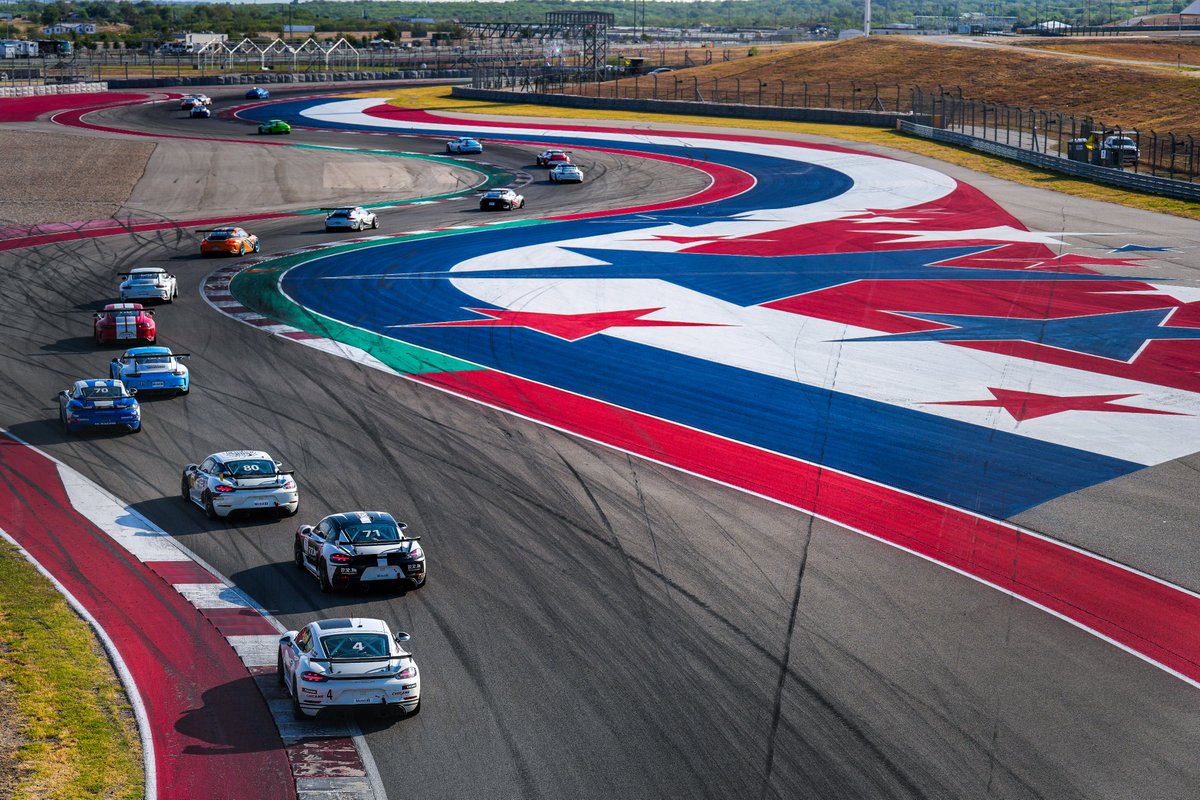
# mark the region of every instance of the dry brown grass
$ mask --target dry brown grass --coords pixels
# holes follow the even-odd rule
[[[1038,51],[1001,46],[977,47],[947,45],[909,37],[885,36],[790,47],[775,54],[677,71],[671,75],[689,80],[694,75],[702,86],[714,77],[731,87],[735,78],[766,81],[777,87],[779,79],[797,87],[804,81],[823,86],[826,81],[855,81],[868,86],[876,82],[882,87],[961,88],[964,97],[1095,118],[1124,128],[1183,133],[1200,133],[1200,81],[1193,74],[1166,67],[1094,61]],[[660,81],[659,95],[666,98],[674,89],[674,80]],[[642,97],[647,96],[647,81],[642,78]],[[895,94],[893,89],[880,93],[886,98]]]

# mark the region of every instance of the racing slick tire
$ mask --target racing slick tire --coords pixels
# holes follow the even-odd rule
[[[418,715],[421,709],[421,701],[419,698],[417,705],[410,711],[405,713],[405,718]]]
[[[281,516],[286,517],[294,517],[298,513],[299,509],[299,503],[297,503],[295,509],[290,510],[285,506],[281,508]]]
[[[524,208],[525,202],[523,198],[517,203],[516,208],[520,209]]]
[[[284,687],[286,686],[283,661],[281,652],[277,652],[277,681],[279,686]]]
[[[303,549],[297,536],[297,540],[294,544],[293,551],[293,560],[297,568],[303,570],[304,568]]]
[[[185,396],[189,394],[190,390],[190,383],[177,391],[177,396]]]
[[[128,426],[130,434],[137,434],[141,432],[143,427],[142,423],[140,422],[135,426]]]
[[[292,711],[295,720],[300,721],[306,721],[310,718],[304,712],[301,707],[298,696],[298,690],[295,684],[295,679],[293,679],[291,698]]]
[[[207,518],[211,520],[215,520],[219,518],[212,500],[211,494],[206,490],[202,497],[203,506]]]
[[[334,587],[328,577],[327,564],[323,557],[318,563],[318,578],[320,589],[323,593],[331,593]]]
[[[376,216],[374,219],[373,217],[372,223],[370,227],[373,229],[378,229],[378,221]]]
[[[239,249],[237,255],[240,257],[245,255],[246,251],[245,243],[243,242],[239,244]]]
[[[184,501],[189,503],[191,502],[190,493],[190,487],[186,475],[181,477],[180,493],[181,497]]]

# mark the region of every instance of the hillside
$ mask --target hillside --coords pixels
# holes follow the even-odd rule
[[[956,46],[913,37],[882,36],[791,47],[769,54],[675,72],[676,77],[696,77],[702,87],[716,77],[727,90],[738,77],[748,86],[761,79],[776,87],[782,78],[790,87],[807,81],[824,87],[825,81],[879,83],[883,97],[895,96],[895,88],[884,92],[882,87],[901,86],[904,94],[913,86],[934,90],[940,85],[955,92],[960,86],[964,97],[1091,117],[1127,128],[1200,134],[1200,82],[1195,71],[1083,59],[1060,55],[1053,52],[1003,46]],[[674,81],[660,81],[660,96],[666,97],[674,89]],[[1196,53],[1198,48],[1175,45],[1171,53]],[[1127,58],[1145,58],[1132,47],[1124,51]],[[1167,53],[1163,50],[1153,50],[1157,57]]]

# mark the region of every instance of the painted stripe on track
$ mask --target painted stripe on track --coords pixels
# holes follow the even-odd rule
[[[65,465],[7,434],[0,436],[0,513],[10,538],[97,630],[112,656],[135,709],[147,759],[147,798],[166,800],[214,797],[213,786],[222,786],[225,800],[386,800],[383,788],[366,767],[372,762],[356,727],[346,723],[316,724],[292,721],[290,700],[281,705],[275,667],[278,638],[284,628],[251,599],[134,510]]]

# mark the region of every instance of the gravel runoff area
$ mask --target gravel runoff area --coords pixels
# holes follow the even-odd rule
[[[156,147],[153,142],[108,138],[95,138],[68,134],[0,129],[0,152],[4,153],[4,176],[0,184],[0,226],[23,226],[110,218],[116,216],[132,193]]]

